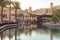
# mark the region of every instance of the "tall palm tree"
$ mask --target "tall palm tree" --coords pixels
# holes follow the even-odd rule
[[[0,0],[1,12],[1,22],[3,22],[3,10],[5,6],[5,4],[4,0]]]
[[[7,6],[9,2],[7,1],[9,0],[0,0],[1,12],[1,22],[3,22],[3,10],[5,6],[6,8],[6,4]]]
[[[9,10],[9,23],[11,20],[11,2],[12,4],[11,0],[9,2],[10,7]]]
[[[17,9],[20,9],[20,3],[18,1],[14,1],[16,2],[13,2],[13,7],[15,10],[15,19],[17,22]]]
[[[8,4],[6,4],[10,7],[8,7],[9,11],[9,23],[11,20],[11,4],[12,4],[14,3],[10,0],[7,1]]]

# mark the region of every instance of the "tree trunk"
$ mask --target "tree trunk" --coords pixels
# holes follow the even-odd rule
[[[31,19],[31,15],[30,18],[30,23],[32,20]]]
[[[17,23],[17,9],[15,9],[15,20]]]
[[[1,22],[3,22],[3,6],[1,6]]]
[[[24,13],[23,16],[23,20],[21,21],[24,21]]]
[[[25,16],[23,16],[23,21],[25,21],[25,18],[24,20]]]
[[[9,23],[11,20],[11,6],[10,4],[9,15]]]
[[[9,23],[11,20],[11,5],[10,3],[9,14]],[[11,3],[11,0],[10,1]]]

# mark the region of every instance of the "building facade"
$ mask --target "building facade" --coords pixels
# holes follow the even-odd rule
[[[60,9],[60,5],[54,6],[53,5],[52,1],[50,4],[50,8],[45,8],[37,9],[34,11],[32,11],[32,7],[29,7],[29,9],[22,10],[20,9],[17,10],[17,15],[21,14],[22,13],[24,17],[21,19],[20,19],[21,17],[20,16],[16,18],[20,20],[26,20],[28,19],[29,21],[30,18],[28,14],[29,13],[39,15],[52,15],[52,10],[55,9]],[[4,14],[3,20],[9,20],[9,8],[4,8],[3,11],[3,16]],[[11,21],[14,20],[15,20],[15,9],[11,9]],[[0,8],[0,19],[1,17],[1,6]],[[35,17],[32,18],[33,20],[34,18]],[[25,19],[23,19],[23,18],[24,18]],[[35,19],[36,19],[37,18],[35,18]]]

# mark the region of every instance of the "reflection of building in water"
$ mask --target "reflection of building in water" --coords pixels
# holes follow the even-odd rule
[[[24,23],[26,24],[24,25],[19,26],[19,29],[23,29],[21,30],[28,31],[30,29],[37,29],[37,24],[28,24]]]
[[[37,28],[37,24],[31,24],[30,28],[31,26],[31,30],[33,28]]]

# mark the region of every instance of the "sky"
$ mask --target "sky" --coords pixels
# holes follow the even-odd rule
[[[36,10],[37,9],[50,7],[50,2],[53,2],[54,6],[56,5],[60,5],[60,0],[13,0],[11,1],[16,1],[20,2],[20,6],[22,10],[29,9],[27,8],[32,7],[32,10]]]

